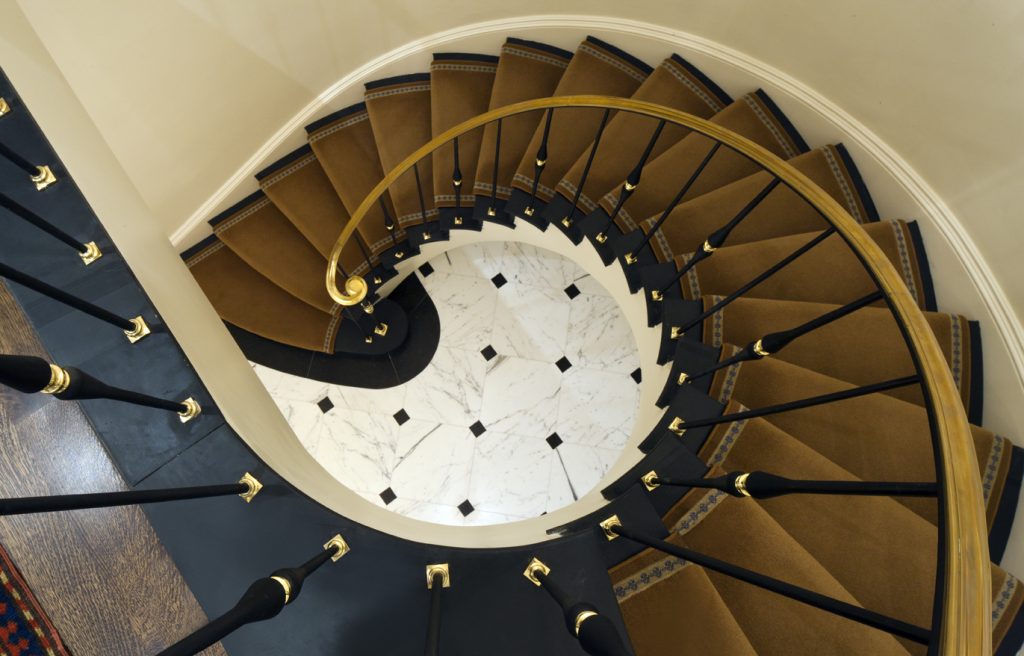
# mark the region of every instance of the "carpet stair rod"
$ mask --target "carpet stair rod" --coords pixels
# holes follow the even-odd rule
[[[425,651],[425,656],[440,656],[441,610],[442,590],[451,586],[449,567],[448,563],[428,565],[426,569],[427,579],[427,586],[431,593],[430,602],[430,612],[428,620],[428,627]]]
[[[772,181],[761,190],[736,216],[723,226],[709,235],[699,250],[695,251],[692,258],[685,264],[671,280],[658,290],[652,290],[651,295],[652,300],[658,301],[662,300],[664,294],[673,284],[677,284],[690,270],[700,262],[709,257],[719,248],[723,246],[731,231],[741,223],[780,183],[780,178],[773,177]]]
[[[37,191],[42,191],[57,181],[57,180],[49,165],[34,165],[5,144],[0,141],[0,155],[22,170],[29,175],[30,179],[36,186]]]
[[[64,243],[78,252],[84,263],[88,265],[100,258],[103,254],[94,242],[82,243],[62,230],[53,225],[41,217],[4,194],[0,192],[0,206]]]
[[[249,502],[258,494],[262,486],[251,474],[246,473],[237,483],[214,485],[111,492],[0,499],[0,516],[68,511],[82,509],[90,509],[194,499],[236,495]]]
[[[833,614],[920,644],[928,645],[931,638],[931,631],[801,587],[753,571],[683,547],[644,534],[624,526],[616,515],[600,523],[609,541],[622,537],[711,570]]]
[[[554,110],[553,108],[547,110],[541,143],[536,154],[533,180],[531,188],[531,193],[530,200],[523,211],[526,216],[533,216],[535,212],[534,205],[536,201],[538,188],[541,175],[546,165],[548,157],[548,152],[547,147]]]
[[[238,629],[248,624],[267,620],[277,616],[285,606],[294,601],[300,594],[305,580],[329,561],[337,561],[349,551],[349,546],[339,534],[324,545],[324,550],[299,567],[275,570],[270,576],[259,579],[252,583],[234,607],[188,636],[160,652],[157,656],[192,656],[217,643]]]
[[[74,367],[63,368],[34,356],[6,355],[0,354],[0,383],[23,393],[39,393],[50,394],[61,400],[109,399],[178,413],[181,423],[186,423],[199,415],[202,410],[199,404],[191,397],[179,402],[167,400],[109,385]]]
[[[497,214],[497,201],[498,179],[500,160],[500,150],[502,135],[502,119],[499,118],[497,122],[494,159],[491,184],[491,194],[490,203],[486,212],[487,216],[494,218]]]
[[[677,339],[685,333],[751,290],[781,270],[825,240],[836,232],[836,228],[830,227],[756,277],[716,303],[710,308],[682,326],[672,328],[671,332],[673,339]]]
[[[150,334],[150,329],[141,315],[131,319],[125,318],[26,274],[4,264],[0,263],[0,276],[37,292],[61,303],[121,329],[125,334],[131,343],[135,343]]]
[[[678,384],[690,383],[736,363],[756,360],[777,353],[797,338],[833,322],[853,312],[874,302],[884,299],[884,294],[880,291],[876,291],[846,305],[824,314],[803,324],[787,330],[770,333],[752,342],[735,354],[700,372],[693,374],[681,372],[677,381]]]
[[[689,429],[716,425],[816,406],[872,394],[919,383],[920,375],[914,375],[890,380],[845,390],[761,408],[737,412],[718,416],[686,421],[677,416],[671,422],[668,429],[677,435],[682,436]]]
[[[570,228],[573,223],[573,216],[578,204],[587,180],[601,140],[609,118],[610,113],[610,109],[605,109],[594,140],[590,149],[587,161],[578,184],[567,216],[563,217],[561,223],[564,228]]]
[[[592,604],[574,599],[550,577],[551,569],[537,558],[533,558],[524,573],[525,577],[535,585],[545,590],[559,606],[562,610],[569,633],[578,640],[584,651],[592,656],[628,656],[632,653],[626,648],[614,624],[606,617],[599,614],[597,608]]]
[[[716,142],[700,163],[697,168],[691,175],[646,234],[641,243],[625,258],[626,264],[631,265],[637,262],[638,255],[660,229],[671,213],[679,204],[706,168],[721,146],[721,142]],[[637,175],[636,181],[628,191],[632,192],[639,182],[639,175]],[[627,191],[625,185],[623,191]]]
[[[697,479],[669,479],[659,477],[653,469],[640,479],[647,490],[651,491],[663,485],[668,486],[719,490],[733,496],[759,499],[772,498],[788,494],[818,494],[835,495],[936,497],[938,492],[938,483],[924,482],[879,482],[804,480],[787,478],[760,471],[744,472],[732,472],[718,477]]]

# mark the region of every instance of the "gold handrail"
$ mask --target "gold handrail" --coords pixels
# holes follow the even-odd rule
[[[456,137],[497,120],[530,111],[564,107],[624,110],[680,125],[707,136],[748,157],[789,186],[822,214],[874,275],[910,341],[922,377],[925,396],[932,409],[932,427],[938,439],[938,450],[944,482],[940,503],[945,510],[944,535],[946,550],[944,562],[946,582],[939,639],[939,653],[951,656],[989,656],[991,652],[991,586],[984,505],[976,457],[961,400],[941,350],[925,318],[898,273],[880,249],[839,203],[794,167],[761,146],[725,128],[695,116],[655,104],[630,99],[601,96],[565,96],[531,100],[492,110],[455,126],[419,148],[385,176],[355,211],[334,245],[326,275],[328,294],[341,305],[355,305],[366,296],[366,283],[358,275],[347,278],[345,295],[337,287],[336,278],[341,250],[365,216],[387,189],[416,163]]]

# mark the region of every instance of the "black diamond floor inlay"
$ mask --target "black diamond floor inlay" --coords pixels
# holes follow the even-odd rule
[[[573,299],[581,293],[578,287],[574,284],[571,284],[563,290],[565,292],[569,299]]]
[[[496,274],[491,280],[494,285],[498,288],[500,288],[507,283],[506,278],[500,273]]]
[[[392,489],[389,487],[380,493],[380,497],[387,506],[398,497]]]
[[[410,417],[404,409],[401,409],[393,415],[396,422],[401,425],[408,421]]]
[[[641,384],[641,370],[639,367],[630,374],[630,375],[637,384]]]
[[[475,437],[478,437],[486,431],[485,426],[479,421],[477,421],[469,427],[471,431]]]
[[[423,277],[429,276],[429,275],[435,271],[431,264],[428,262],[420,266],[419,270]]]
[[[467,516],[471,514],[475,509],[471,502],[467,499],[458,505],[459,510],[463,516]]]
[[[553,449],[555,449],[563,443],[563,441],[557,433],[553,433],[545,439],[549,445]]]
[[[496,356],[497,352],[490,344],[480,351],[482,355],[488,362]]]
[[[559,370],[564,373],[566,371],[572,366],[572,363],[564,356],[555,363]]]
[[[327,397],[325,397],[316,404],[321,410],[325,414],[331,410],[334,406],[333,402]]]

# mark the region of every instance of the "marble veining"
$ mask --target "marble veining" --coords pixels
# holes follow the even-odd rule
[[[254,369],[306,449],[333,477],[371,502],[408,517],[448,525],[485,525],[523,520],[562,508],[593,489],[621,454],[634,425],[640,389],[630,375],[639,365],[639,356],[629,326],[611,295],[594,279],[561,255],[524,244],[495,242],[468,245],[433,258],[426,272],[416,271],[437,308],[441,324],[440,344],[430,364],[407,384],[385,389],[363,389],[322,383],[255,365]],[[499,287],[491,280],[500,273],[506,282]]]

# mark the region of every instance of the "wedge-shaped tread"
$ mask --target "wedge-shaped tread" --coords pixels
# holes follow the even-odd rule
[[[407,156],[431,140],[431,85],[429,72],[386,79],[366,85],[365,101],[384,173],[393,171]],[[432,188],[433,180],[432,163],[429,157],[420,161],[391,185],[389,192],[398,216],[396,221],[404,228],[435,218],[437,213],[434,208]]]
[[[611,119],[602,137],[600,148],[603,156],[594,159],[583,189],[580,193],[578,207],[588,213],[596,208],[597,197],[625,178],[637,163],[648,144],[657,126],[656,120],[628,112],[619,112]],[[706,118],[720,111],[732,101],[727,95],[690,64],[677,55],[673,55],[656,68],[644,81],[633,95],[632,99],[653,103]],[[587,162],[587,153],[583,153],[557,184],[557,192],[570,201],[575,197]],[[666,124],[648,157],[652,160],[684,137],[689,131],[681,126]]]
[[[220,317],[225,321],[270,340],[308,350],[332,353],[341,318],[341,313],[332,314],[324,312],[300,300],[262,275],[214,237],[187,251],[183,256],[187,265]]]
[[[312,149],[349,215],[353,214],[384,176],[367,110],[363,102],[329,116],[307,127],[308,138]],[[383,208],[379,202],[372,207],[357,229],[368,249],[376,256],[404,238],[404,231],[394,223],[395,210],[388,194],[382,196]],[[386,228],[392,226],[391,232]]]
[[[431,88],[431,116],[432,136],[436,137],[445,131],[488,110],[498,66],[498,57],[455,53],[435,54],[430,70]],[[433,194],[435,207],[455,207],[455,194],[453,184],[454,160],[454,146],[448,144],[433,153]],[[462,207],[472,206],[473,202],[471,197],[483,135],[483,129],[477,129],[458,138],[459,167],[462,177],[461,185]]]
[[[579,47],[552,95],[561,96],[592,94],[630,98],[651,72],[650,67],[612,46],[589,36]],[[584,108],[559,108],[554,111],[550,129],[548,154],[537,196],[544,201],[550,200],[554,193],[553,187],[573,165],[578,157],[593,140],[604,110]],[[533,188],[535,158],[542,141],[544,127],[542,122],[538,126],[520,162],[512,181],[512,186],[529,193]]]
[[[617,218],[620,227],[627,230],[635,229],[638,222],[663,212],[714,146],[715,142],[702,134],[692,133],[647,164],[643,173],[643,183],[623,205]],[[760,91],[745,95],[708,119],[753,141],[784,159],[790,159],[808,150],[807,146],[766,94]],[[688,200],[729,183],[760,171],[759,167],[741,155],[722,146],[715,154],[682,200]],[[598,201],[609,216],[613,213],[623,181],[619,181]]]
[[[508,39],[502,48],[488,109],[492,110],[515,103],[553,95],[560,79],[568,68],[572,53],[540,43],[518,39]],[[502,119],[500,150],[498,160],[496,198],[506,200],[512,191],[509,185],[540,120],[540,114],[535,111]],[[498,128],[497,123],[486,125],[483,134],[473,190],[477,196],[490,197],[492,193]]]

